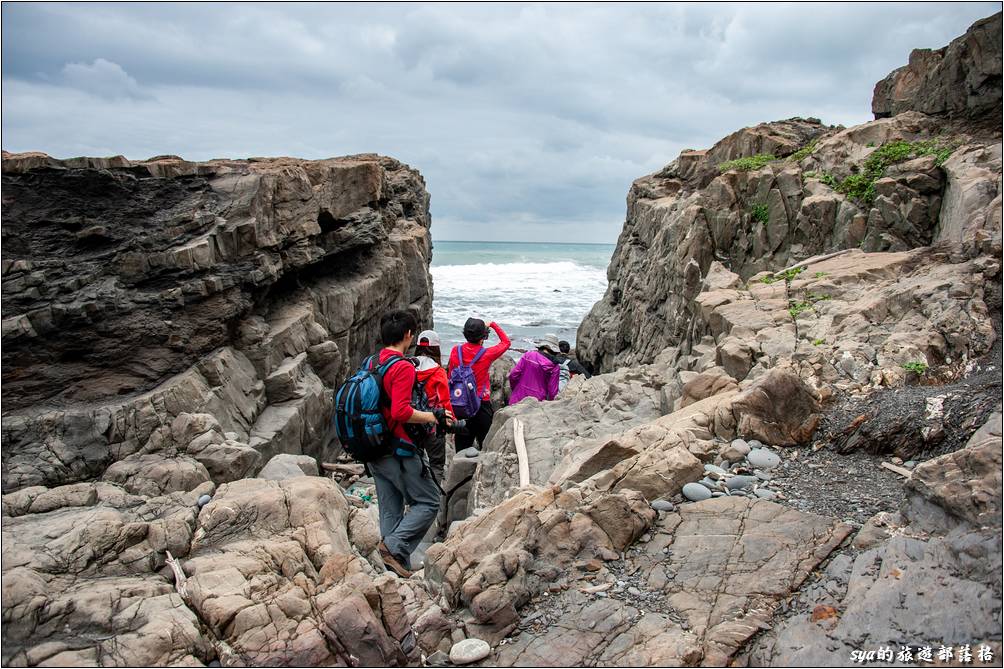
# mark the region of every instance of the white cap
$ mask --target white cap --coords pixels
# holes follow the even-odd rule
[[[439,336],[434,330],[425,330],[420,333],[416,339],[416,344],[420,346],[425,346],[438,347],[442,344]]]

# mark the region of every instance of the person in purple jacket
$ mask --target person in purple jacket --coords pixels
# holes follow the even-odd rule
[[[523,355],[509,374],[510,384],[512,391],[509,401],[510,405],[515,404],[526,397],[534,397],[541,401],[554,399],[559,391],[560,368],[554,357],[559,349],[557,337],[553,335],[547,335],[537,341],[537,351],[528,351]]]

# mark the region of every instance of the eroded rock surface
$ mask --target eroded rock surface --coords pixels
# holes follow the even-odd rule
[[[636,594],[628,592],[611,576],[612,587],[592,593],[597,587],[578,583],[561,596],[564,615],[543,634],[523,633],[498,653],[498,666],[552,666],[559,664],[590,666],[725,666],[740,647],[770,621],[773,611],[850,532],[850,527],[764,501],[723,498],[683,506],[676,512],[664,514],[651,529],[651,539],[629,552],[623,568],[644,585]]]
[[[325,455],[332,390],[375,344],[380,314],[390,307],[414,307],[424,322],[432,322],[428,198],[421,175],[397,161],[371,154],[327,160],[263,159],[193,163],[168,156],[138,163],[117,159],[56,160],[42,154],[4,154],[3,335],[3,491],[32,485],[57,485],[100,476],[111,464],[132,454],[164,448],[161,431],[182,413],[212,415],[220,438],[202,439],[203,463],[217,484],[253,473],[277,453]],[[229,456],[237,462],[231,472],[219,471]],[[169,447],[190,451],[190,444],[176,442]]]

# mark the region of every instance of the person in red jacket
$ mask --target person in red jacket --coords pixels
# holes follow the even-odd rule
[[[410,406],[417,375],[415,365],[405,354],[411,347],[417,327],[417,319],[410,311],[396,310],[383,315],[380,323],[381,337],[384,347],[379,354],[379,363],[383,364],[395,357],[401,358],[388,367],[383,378],[383,390],[387,399],[381,409],[393,438],[389,454],[366,465],[374,479],[378,500],[381,540],[378,546],[381,557],[388,568],[404,578],[410,577],[410,557],[436,518],[440,502],[439,488],[426,472],[428,468],[427,457],[421,447],[414,442],[406,428],[408,424],[431,425],[441,421],[436,411],[419,411]]]
[[[417,379],[424,384],[430,407],[443,409],[451,420],[455,417],[450,401],[447,373],[441,362],[441,339],[435,331],[425,330],[418,335],[415,355],[418,362]],[[434,476],[442,485],[446,456],[446,436],[442,426],[437,426],[435,441],[430,442],[426,449]]]
[[[482,391],[480,408],[476,415],[467,420],[467,430],[463,433],[457,434],[455,441],[456,450],[460,451],[473,445],[476,441],[480,450],[490,428],[494,413],[490,397],[489,369],[492,363],[506,352],[512,343],[499,325],[493,321],[486,325],[483,319],[470,318],[466,321],[463,331],[467,343],[463,344],[461,349],[464,361],[471,361],[482,348],[489,335],[489,327],[498,335],[499,343],[487,348],[481,358],[471,366],[478,386]],[[450,373],[459,364],[456,348],[451,351],[449,363]]]

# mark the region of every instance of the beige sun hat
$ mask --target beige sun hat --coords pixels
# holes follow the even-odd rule
[[[556,335],[552,334],[547,334],[536,341],[536,348],[548,348],[551,352],[555,354],[559,352],[559,341]]]

